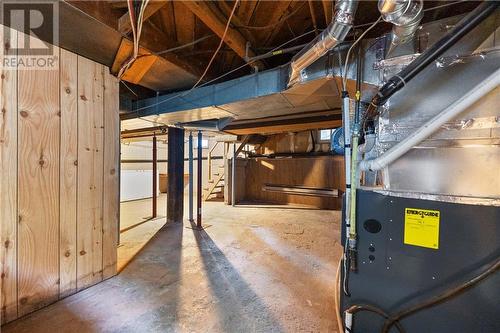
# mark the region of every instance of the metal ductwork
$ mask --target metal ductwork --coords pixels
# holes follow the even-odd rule
[[[358,4],[357,0],[353,1],[345,0],[337,2],[335,15],[330,25],[309,44],[296,55],[292,58],[290,76],[288,84],[290,86],[297,82],[301,81],[301,72],[306,68],[317,60],[338,44],[343,41],[353,25],[354,17]]]
[[[185,123],[180,123],[176,125],[185,129],[192,130],[217,131],[216,132],[221,131],[234,120],[232,117],[224,117],[224,118],[212,120],[204,120]]]
[[[391,34],[391,45],[388,52],[389,53],[398,45],[406,43],[412,39],[416,31],[423,16],[423,0],[378,0],[378,8],[384,21],[394,24]]]

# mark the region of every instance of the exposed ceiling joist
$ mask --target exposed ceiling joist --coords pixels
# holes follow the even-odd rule
[[[221,0],[218,4],[224,12],[224,13],[228,18],[232,10],[231,6],[226,2]],[[243,29],[241,33],[251,44],[252,45],[256,45],[256,40],[255,38],[250,31]],[[235,24],[237,26],[242,26],[247,24],[247,22],[245,22],[235,13],[232,18],[231,22]]]
[[[206,1],[187,1],[182,3],[187,7],[208,27],[221,38],[223,37],[227,21],[224,16],[220,11],[213,3]],[[250,48],[247,55],[247,41],[239,31],[233,28],[229,27],[224,42],[243,59],[246,60],[246,56],[253,57],[256,55]],[[260,68],[264,68],[264,64],[260,61],[254,63]]]
[[[262,45],[268,45],[273,42],[274,38],[279,34],[283,26],[287,22],[283,21],[280,21],[283,17],[289,14],[288,10],[291,4],[302,7],[306,2],[298,2],[298,1],[294,3],[290,0],[287,1],[281,1],[259,2],[258,6],[258,10],[262,12],[263,14],[255,18],[254,23],[257,26],[263,26],[274,25],[274,27],[261,31],[257,31],[257,38],[262,41]],[[271,5],[273,7],[266,8]],[[264,14],[264,10],[268,11]]]
[[[332,19],[333,11],[333,1],[329,0],[322,0],[322,2],[325,18],[325,22],[327,26],[329,25]]]
[[[166,33],[149,22],[145,22],[142,31],[140,45],[154,52],[159,52],[179,46],[179,44],[168,37]],[[192,74],[196,76],[200,75],[202,71],[191,59],[187,59],[179,56],[171,52],[167,53],[161,54],[162,57]]]
[[[164,1],[150,1],[146,7],[144,11],[143,20],[146,21],[154,14],[164,6],[168,2]],[[132,30],[131,21],[130,23],[129,11],[119,18],[118,23],[118,30],[123,34],[127,34]]]

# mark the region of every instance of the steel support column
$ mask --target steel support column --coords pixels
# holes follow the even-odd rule
[[[152,193],[152,218],[156,218],[157,216],[157,191],[158,193],[157,186],[157,139],[156,135],[153,136],[152,155]]]
[[[192,222],[193,220],[193,184],[194,180],[193,159],[193,139],[192,132],[190,132],[189,135],[189,188],[189,221]]]
[[[235,204],[236,196],[235,192],[236,190],[236,185],[235,180],[236,182],[236,175],[235,177],[236,171],[236,160],[237,154],[236,143],[233,143],[233,156],[232,163],[231,182],[231,203],[234,208]]]
[[[167,211],[167,222],[180,222],[183,220],[184,178],[184,129],[174,128],[168,128],[168,176]]]
[[[202,132],[198,130],[197,151],[197,226],[198,228],[202,228],[202,174]]]

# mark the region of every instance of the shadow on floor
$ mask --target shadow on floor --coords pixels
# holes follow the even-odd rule
[[[262,301],[243,278],[208,234],[203,229],[199,230],[192,222],[191,228],[197,244],[209,282],[211,291],[216,300],[217,311],[220,319],[218,327],[214,327],[214,331],[231,333],[236,332],[282,332],[284,331],[276,318],[272,314],[270,310]]]

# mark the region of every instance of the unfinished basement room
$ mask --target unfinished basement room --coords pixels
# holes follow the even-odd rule
[[[0,333],[326,333],[500,333],[500,1],[347,0],[0,0]]]

